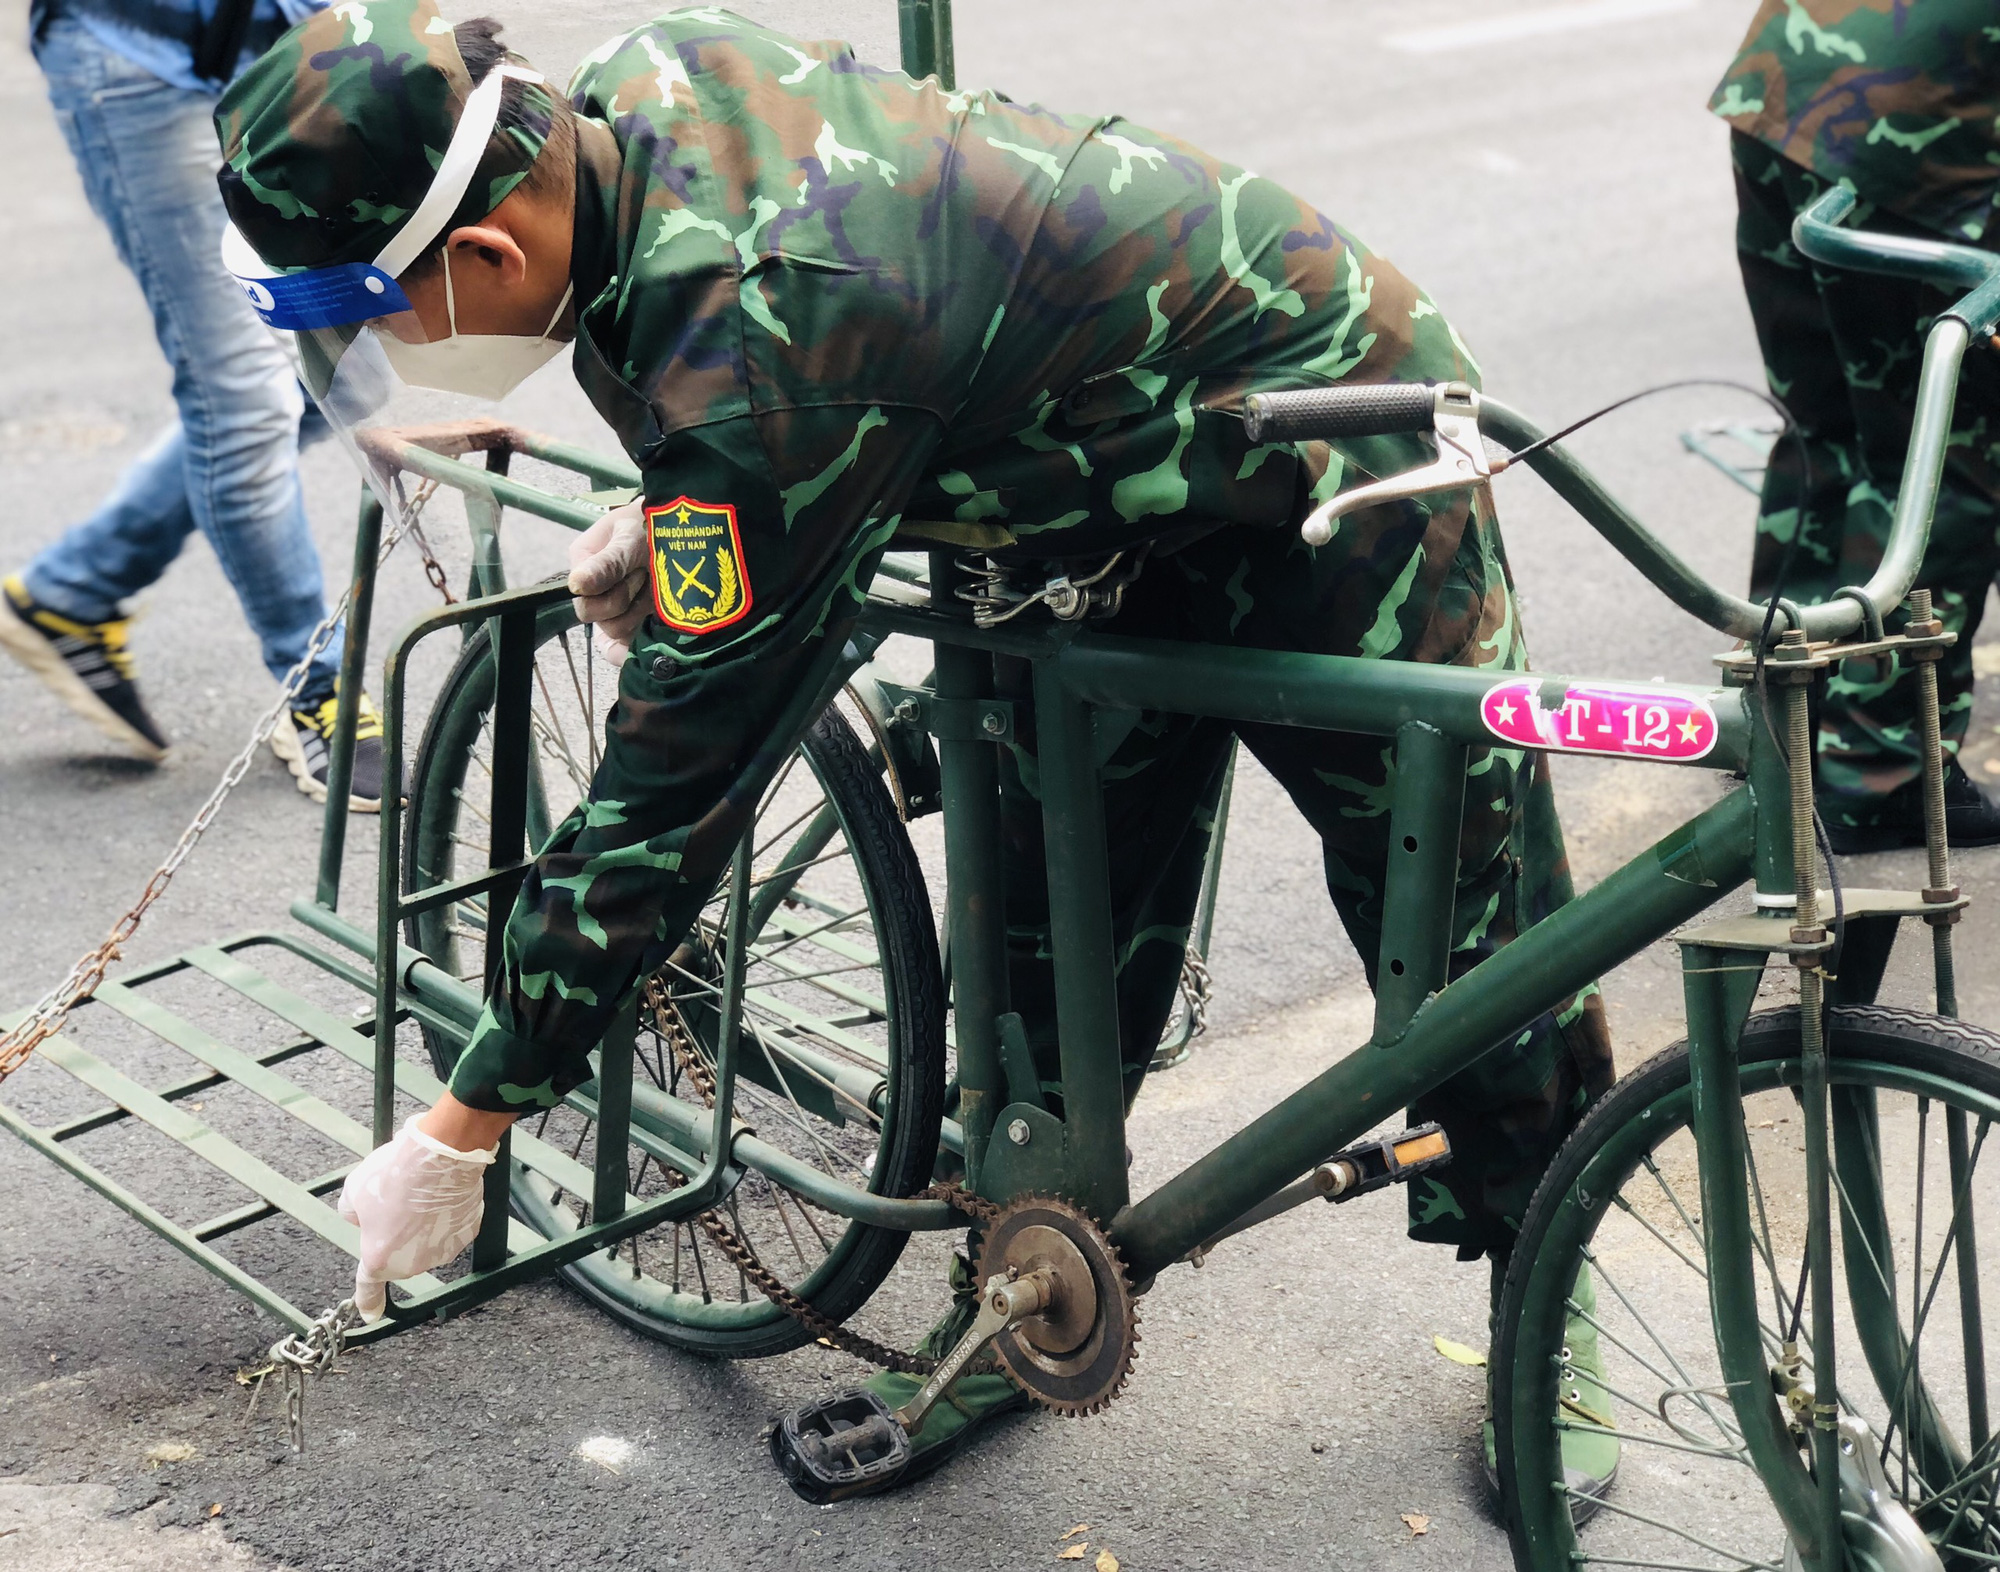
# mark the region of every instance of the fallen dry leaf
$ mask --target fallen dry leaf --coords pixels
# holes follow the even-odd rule
[[[1416,1513],[1402,1513],[1399,1518],[1409,1527],[1412,1538],[1426,1535],[1430,1520],[1427,1515]]]
[[[221,1515],[224,1509],[222,1503],[218,1502],[211,1505],[208,1515],[212,1518]]]
[[[1119,1572],[1120,1564],[1115,1556],[1109,1550],[1100,1550],[1094,1564],[1095,1572]]]
[[[187,1442],[168,1441],[155,1444],[144,1455],[150,1469],[156,1469],[164,1464],[183,1462],[196,1457],[196,1448]]]
[[[1488,1363],[1485,1353],[1437,1334],[1434,1338],[1434,1346],[1442,1356],[1456,1363],[1475,1368],[1483,1367]]]
[[[1080,1523],[1059,1536],[1059,1541],[1066,1541],[1088,1532],[1091,1526],[1086,1523]]]
[[[1088,1548],[1087,1544],[1079,1542],[1068,1546],[1056,1553],[1056,1559],[1065,1560],[1081,1560],[1087,1552]]]

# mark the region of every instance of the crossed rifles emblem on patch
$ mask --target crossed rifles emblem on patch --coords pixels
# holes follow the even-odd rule
[[[685,496],[645,510],[652,556],[655,612],[666,626],[683,632],[702,633],[728,626],[746,615],[751,606],[751,590],[745,564],[735,508],[728,504],[710,504]]]

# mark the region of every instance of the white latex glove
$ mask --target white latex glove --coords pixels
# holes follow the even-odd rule
[[[338,1199],[338,1214],[361,1229],[361,1252],[355,1280],[354,1303],[365,1319],[374,1320],[386,1312],[386,1284],[426,1272],[450,1262],[474,1239],[482,1218],[484,1170],[495,1161],[497,1150],[461,1152],[416,1129],[418,1115],[411,1118],[389,1143],[375,1149],[349,1173]]]
[[[651,555],[642,499],[608,511],[569,544],[570,571],[568,585],[579,620],[594,627],[597,651],[612,663],[622,662],[629,653],[629,642],[651,609],[650,585]]]

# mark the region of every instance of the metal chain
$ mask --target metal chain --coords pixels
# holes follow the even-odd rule
[[[445,570],[435,554],[419,521],[413,515],[408,524],[408,534],[420,553],[424,574],[447,605],[456,604],[457,598],[449,586]]]
[[[1191,945],[1185,955],[1179,981],[1179,989],[1189,1023],[1189,1041],[1202,1036],[1206,1029],[1207,1008],[1213,997],[1213,981],[1204,959]]]
[[[847,1328],[819,1312],[762,1263],[751,1244],[727,1224],[717,1210],[709,1210],[693,1219],[744,1278],[823,1344],[898,1373],[924,1377],[936,1371],[937,1359],[903,1352]],[[714,1076],[693,1043],[658,976],[648,978],[642,989],[653,1027],[706,1103],[712,1107],[715,1090]],[[977,1222],[991,1224],[1000,1208],[951,1182],[934,1184],[910,1199],[941,1199]],[[998,1365],[983,1357],[967,1365],[965,1373],[997,1373]],[[804,1200],[788,1187],[786,1194]],[[682,1183],[686,1175],[674,1175]]]
[[[318,1377],[331,1368],[344,1349],[346,1333],[363,1322],[353,1299],[346,1299],[325,1312],[313,1322],[304,1335],[294,1333],[273,1344],[268,1354],[274,1368],[283,1370],[287,1386],[287,1417],[292,1451],[302,1454],[305,1448],[305,1398],[308,1375]]]
[[[349,609],[351,586],[310,634],[305,651],[283,681],[280,692],[162,863],[155,869],[134,904],[115,921],[104,940],[76,961],[67,975],[18,1022],[0,1035],[0,1082],[18,1070],[42,1043],[60,1031],[77,1005],[91,996],[153,905],[163,896],[173,879],[243,779],[307,680],[313,661],[324,650]],[[382,542],[377,558],[379,568],[414,523],[438,485],[429,479],[402,509],[398,522]]]

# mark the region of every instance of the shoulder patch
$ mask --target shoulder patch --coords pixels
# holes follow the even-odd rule
[[[645,510],[652,561],[652,578],[655,613],[667,627],[687,633],[707,633],[735,623],[751,610],[752,592],[734,505],[706,503],[685,496]]]

